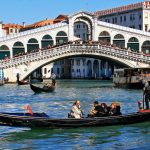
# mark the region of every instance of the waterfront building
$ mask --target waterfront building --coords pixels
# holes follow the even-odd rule
[[[3,24],[2,26],[3,30],[7,31],[6,32],[6,35],[13,35],[19,33],[21,28],[23,28],[23,26],[21,25],[9,23],[10,24]]]
[[[96,11],[95,14],[98,18],[98,20],[110,23],[115,24],[132,28],[146,31],[150,31],[150,1],[144,1],[146,2],[142,2],[128,5],[114,8],[109,9],[105,10]]]
[[[0,37],[6,36],[6,30],[3,29],[3,25],[1,20],[0,23]]]

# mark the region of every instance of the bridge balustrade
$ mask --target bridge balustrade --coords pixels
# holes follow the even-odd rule
[[[8,35],[4,37],[0,37],[0,42],[3,41],[9,40],[15,38],[16,38],[27,35],[32,34],[43,31],[50,29],[61,27],[67,25],[67,23],[63,22],[64,23],[61,22],[59,23],[58,23],[50,25],[45,26],[30,30],[25,31],[10,35]]]
[[[127,59],[129,60],[142,62],[148,64],[150,63],[150,57],[143,54],[130,51],[113,47],[109,46],[102,45],[98,44],[98,45],[93,44],[87,45],[89,44],[66,44],[68,45],[63,45],[58,47],[54,47],[49,49],[40,50],[36,52],[32,52],[28,54],[17,57],[14,57],[14,58],[1,61],[0,60],[0,64],[4,66],[5,67],[10,67],[15,65],[19,65],[21,63],[31,62],[36,60],[45,59],[49,57],[52,57],[56,55],[60,55],[65,52],[65,53],[72,52],[84,52],[97,53],[104,54],[110,56],[118,57],[123,59]]]

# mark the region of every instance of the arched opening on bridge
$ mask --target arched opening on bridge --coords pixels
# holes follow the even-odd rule
[[[35,51],[39,49],[39,45],[37,39],[33,38],[32,38],[30,39],[29,40],[27,46],[27,52],[30,52],[35,50]]]
[[[150,41],[146,40],[148,41],[143,42],[142,47],[142,52],[146,54],[150,54]]]
[[[88,29],[88,25],[86,23],[82,22],[75,22],[74,25],[74,36],[84,41],[85,41],[89,40]]]
[[[79,16],[81,17],[76,18],[74,22],[74,36],[78,38],[76,39],[80,39],[84,41],[91,40],[92,40],[92,24],[91,20],[87,17],[83,16]]]
[[[13,53],[13,56],[23,53],[25,53],[25,49],[23,43],[18,41],[19,42],[15,42],[12,49]]]
[[[92,78],[92,64],[91,60],[88,60],[87,63],[87,76],[88,78]]]
[[[101,75],[102,79],[105,79],[106,77],[106,61],[103,61],[102,59],[101,64]]]
[[[9,46],[3,45],[1,46],[0,47],[0,59],[5,59],[10,57],[10,51],[8,47]]]
[[[41,43],[42,47],[42,48],[46,48],[52,45],[53,45],[53,40],[51,36],[50,35],[47,35],[43,36]]]
[[[94,79],[99,78],[99,64],[98,60],[94,60],[93,66],[94,74],[94,78],[96,78]]]
[[[68,42],[68,38],[67,34],[63,31],[61,31],[57,33],[56,38],[56,44],[60,44],[67,43]]]
[[[99,35],[98,40],[103,43],[109,43],[110,44],[111,39],[110,34],[106,31],[102,31]]]
[[[139,42],[137,38],[135,37],[131,37],[128,42],[127,44],[127,48],[130,48],[132,51],[139,52]]]
[[[113,43],[114,44],[118,47],[123,48],[125,47],[125,40],[123,35],[119,34],[118,34],[114,36]]]

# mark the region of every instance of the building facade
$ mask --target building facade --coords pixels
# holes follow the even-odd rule
[[[118,24],[119,25],[128,27],[132,28],[146,31],[150,31],[150,2],[148,1],[144,2],[142,2],[128,5],[115,8],[99,11],[95,12],[95,15],[98,16],[98,20],[114,24]]]

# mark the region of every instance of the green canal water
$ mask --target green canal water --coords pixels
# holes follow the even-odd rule
[[[9,150],[13,149],[17,150],[24,149],[38,149],[43,150],[48,149],[63,150],[61,149],[72,150],[120,150],[124,149],[137,150],[145,150],[149,149],[150,141],[150,122],[146,122],[144,123],[121,126],[101,127],[90,128],[56,129],[36,129],[32,130],[27,128],[1,127],[0,125],[0,150],[6,149]],[[25,108],[26,104],[30,104],[34,112],[43,112],[47,113],[50,117],[55,118],[65,118],[70,110],[72,105],[76,99],[81,99],[81,105],[84,110],[85,115],[87,115],[92,106],[93,101],[97,100],[100,102],[106,102],[109,106],[113,102],[121,102],[121,110],[123,114],[132,112],[136,112],[138,109],[137,104],[137,100],[142,100],[142,90],[136,90],[115,88],[112,82],[108,81],[88,80],[58,80],[56,89],[54,93],[50,93],[34,94],[28,85],[20,86],[8,84],[0,87],[0,112],[25,112]]]

